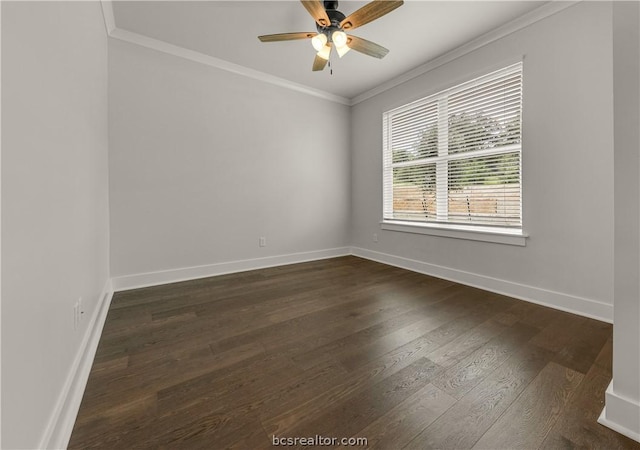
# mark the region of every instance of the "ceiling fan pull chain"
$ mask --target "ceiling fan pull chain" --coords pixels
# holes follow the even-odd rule
[[[330,71],[330,75],[333,75],[333,71],[330,60],[329,59],[328,63]]]

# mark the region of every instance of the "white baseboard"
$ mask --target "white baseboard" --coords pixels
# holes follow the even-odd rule
[[[606,391],[606,398],[605,403],[606,405],[597,421],[607,427],[636,441],[640,442],[640,403],[634,401],[616,394],[613,390],[613,380],[609,385]]]
[[[342,247],[338,248],[229,262],[116,277],[112,279],[114,292],[196,279],[263,268],[342,256],[352,255],[452,281],[546,306],[610,323],[613,321],[613,309],[612,305],[593,300],[490,277],[393,255],[356,247]]]
[[[613,306],[594,300],[552,291],[473,273],[379,252],[361,248],[355,247],[351,250],[352,255],[444,279],[534,303],[610,323],[613,323]]]
[[[112,278],[114,292],[190,280],[207,277],[271,267],[350,255],[350,248],[346,247],[337,248],[267,257],[235,261],[199,266],[138,274]]]
[[[40,449],[63,449],[67,447],[79,409],[101,334],[113,295],[112,284],[110,278],[104,286],[81,343],[51,417],[39,445]]]

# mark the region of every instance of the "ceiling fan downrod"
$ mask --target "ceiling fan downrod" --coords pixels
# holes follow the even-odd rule
[[[330,10],[337,10],[338,6],[338,1],[326,0],[324,2],[324,4],[325,10],[329,11]]]

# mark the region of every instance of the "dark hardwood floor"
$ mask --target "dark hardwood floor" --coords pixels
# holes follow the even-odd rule
[[[354,257],[346,257],[209,278],[119,293],[113,299],[70,443],[70,448],[174,448],[179,449],[272,448],[273,437],[365,437],[366,447],[383,449],[468,448],[497,449],[640,448],[639,444],[595,422],[604,405],[604,392],[611,378],[612,325]]]

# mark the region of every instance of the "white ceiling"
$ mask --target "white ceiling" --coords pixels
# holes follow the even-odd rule
[[[262,43],[257,39],[258,35],[287,32],[315,31],[314,21],[298,1],[237,1],[114,1],[115,24],[117,28],[137,33],[339,96],[351,99],[381,84],[430,61],[543,5],[546,1],[424,1],[410,0],[389,14],[350,33],[367,39],[389,48],[389,54],[381,60],[352,51],[340,59],[332,55],[333,76],[326,70],[312,73],[311,68],[315,53],[308,40],[268,43]],[[367,3],[362,1],[342,0],[338,9],[348,15]]]

